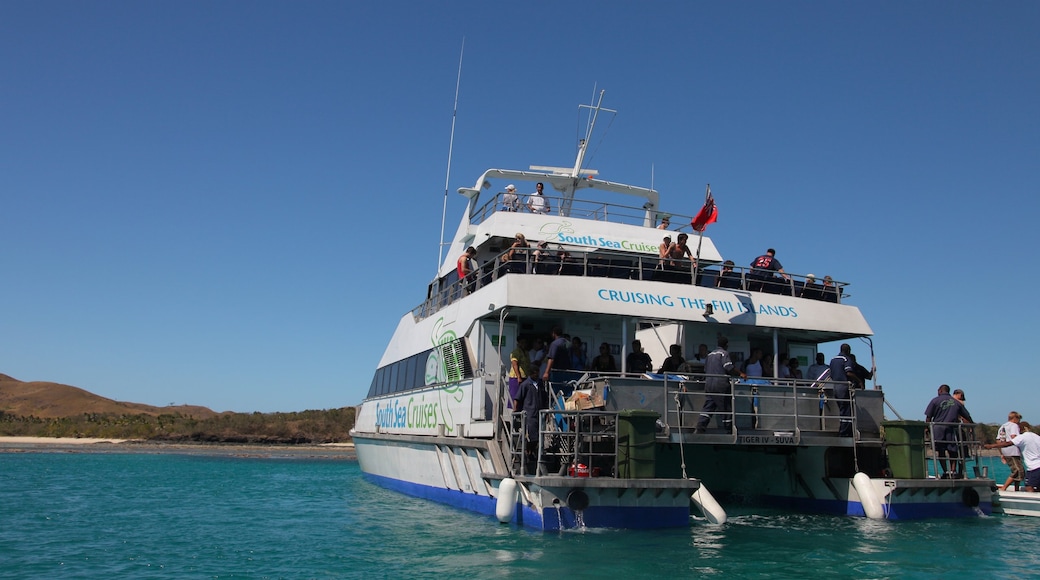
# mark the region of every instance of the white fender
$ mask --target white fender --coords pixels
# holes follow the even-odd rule
[[[884,519],[885,515],[881,501],[871,482],[870,478],[864,473],[858,471],[853,478],[852,482],[853,486],[858,494],[866,516],[871,519]]]
[[[727,514],[721,506],[703,484],[692,494],[691,499],[709,522],[713,524],[724,524],[727,520]]]
[[[517,501],[517,482],[511,478],[506,478],[501,481],[498,490],[498,496],[496,502],[496,516],[499,521],[503,523],[507,523],[511,521],[515,513]]]

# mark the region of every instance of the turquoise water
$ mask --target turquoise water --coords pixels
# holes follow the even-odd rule
[[[984,577],[1033,576],[1039,568],[1040,518],[1008,517],[892,523],[842,517],[801,515],[746,507],[730,509],[731,521],[722,527],[696,521],[687,529],[656,531],[534,532],[502,525],[491,519],[383,490],[364,480],[355,461],[221,457],[198,455],[114,453],[0,453],[0,578],[262,578],[543,577],[678,577],[735,575],[744,578],[933,578],[944,573]],[[995,476],[1002,466],[997,460],[990,469]]]

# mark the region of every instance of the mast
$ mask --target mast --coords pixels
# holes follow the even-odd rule
[[[579,105],[579,109],[585,108],[590,109],[590,120],[587,127],[584,138],[580,139],[577,155],[573,168],[540,167],[532,165],[531,169],[549,170],[558,175],[565,175],[571,178],[570,185],[561,191],[560,215],[565,216],[569,215],[575,192],[578,188],[578,184],[588,147],[599,113],[603,111],[617,114],[616,110],[607,109],[602,107],[602,101],[606,90],[600,90],[597,102],[593,105]],[[590,169],[590,177],[599,173]]]
[[[444,196],[442,208],[442,217],[438,249],[438,261],[435,270],[434,279],[439,275],[440,267],[443,261],[443,253],[445,244],[444,237],[444,231],[446,216],[446,211],[452,154],[455,125],[457,114],[458,99],[464,50],[464,37],[460,53],[460,57],[452,118],[446,174]]]

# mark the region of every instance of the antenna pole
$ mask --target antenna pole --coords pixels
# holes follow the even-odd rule
[[[442,217],[438,250],[438,260],[435,271],[435,279],[439,271],[440,266],[443,261],[443,253],[445,244],[444,239],[444,233],[449,184],[453,145],[455,125],[457,113],[458,99],[464,51],[464,45],[465,39],[463,38],[458,71],[456,89],[453,110],[449,146],[442,213]]]
[[[598,101],[593,105],[579,105],[580,108],[587,108],[591,109],[590,114],[591,118],[586,133],[585,138],[581,140],[577,157],[572,173],[572,177],[578,177],[582,166],[587,149],[588,142],[591,137],[600,110],[616,113],[614,110],[601,108],[601,104],[605,90],[600,90],[598,97]]]

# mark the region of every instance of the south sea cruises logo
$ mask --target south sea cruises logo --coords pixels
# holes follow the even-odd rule
[[[403,404],[398,397],[390,401],[383,407],[377,402],[376,409],[376,424],[383,428],[433,428],[443,423],[446,433],[453,433],[456,428],[451,407],[452,401],[456,404],[463,402],[464,395],[458,382],[462,377],[460,370],[463,366],[459,360],[446,360],[450,357],[459,358],[459,352],[447,347],[457,340],[457,334],[453,330],[442,329],[443,316],[435,322],[431,337],[434,348],[430,352],[425,365],[424,384],[428,386],[453,382],[436,391],[436,402],[426,402],[426,394],[410,397]]]
[[[545,223],[539,230],[547,241],[601,248],[606,248],[645,253],[657,253],[659,247],[642,242],[620,239],[616,239],[604,236],[580,235],[576,232],[569,221]]]

